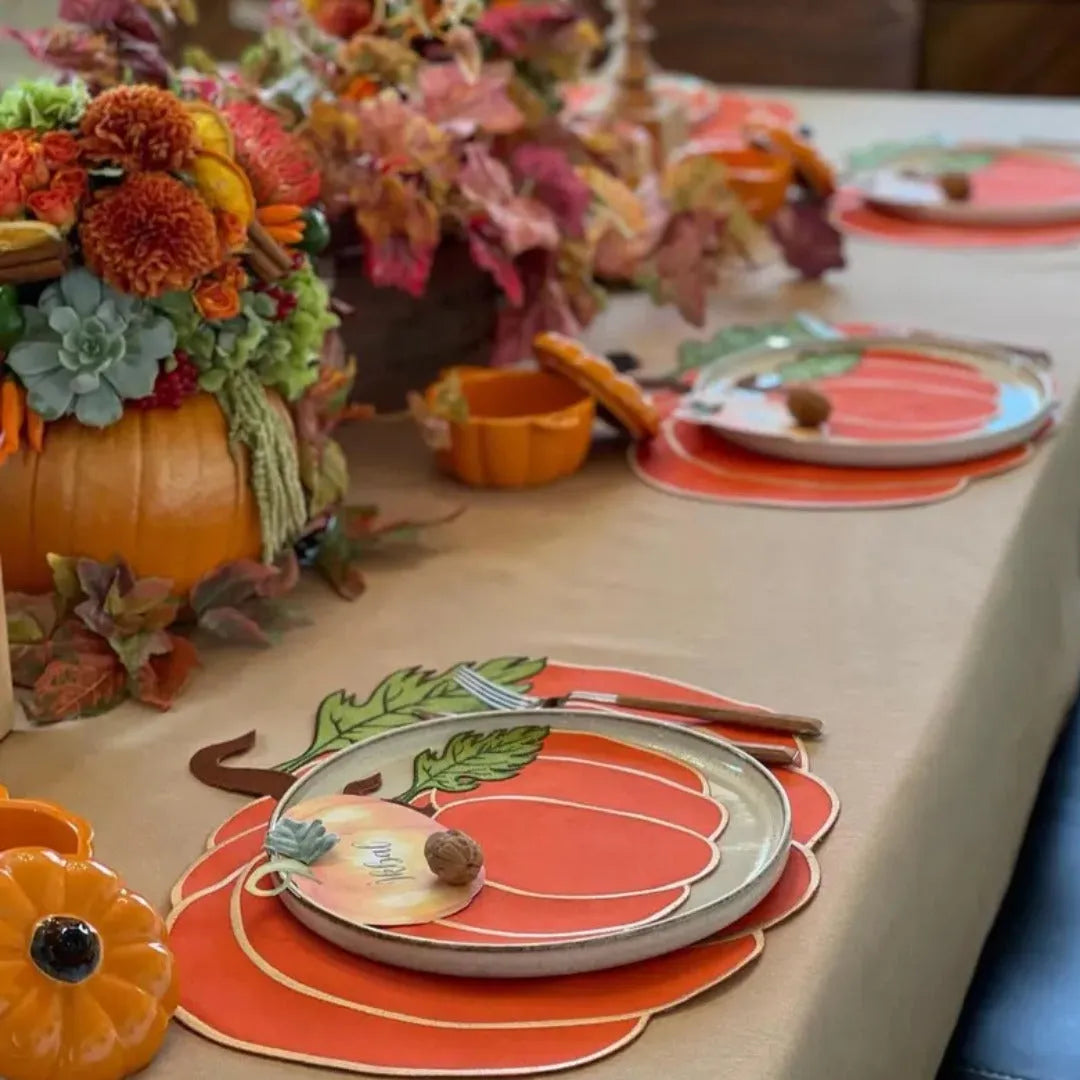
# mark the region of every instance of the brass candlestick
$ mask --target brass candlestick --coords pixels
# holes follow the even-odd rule
[[[636,124],[648,131],[653,141],[657,164],[662,164],[672,149],[685,139],[687,126],[682,112],[658,96],[652,79],[656,69],[651,53],[651,44],[656,35],[648,16],[655,0],[607,0],[607,6],[613,17],[610,35],[613,53],[605,71],[612,85],[608,111],[610,119]]]

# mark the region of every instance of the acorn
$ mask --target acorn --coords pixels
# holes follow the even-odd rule
[[[966,173],[958,172],[944,173],[938,177],[938,184],[948,200],[955,202],[961,202],[969,200],[972,192],[970,178]]]
[[[447,830],[431,834],[425,843],[424,852],[429,868],[442,882],[454,886],[464,886],[475,880],[484,864],[483,852],[475,840],[459,830]]]
[[[826,423],[832,412],[832,404],[824,394],[808,387],[795,387],[787,392],[786,402],[788,410],[798,425],[807,428],[820,428]]]

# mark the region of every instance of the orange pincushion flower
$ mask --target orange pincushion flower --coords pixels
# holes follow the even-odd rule
[[[136,174],[104,194],[85,213],[80,232],[87,263],[93,271],[121,292],[155,298],[169,291],[189,291],[197,280],[219,267],[223,257],[213,213],[192,189],[170,176],[162,173]]]
[[[318,199],[321,189],[321,179],[316,161],[310,149],[296,134],[287,130],[277,114],[261,104],[241,102],[227,106],[223,110],[235,137],[237,160],[249,177],[259,206],[282,204],[309,205]]]
[[[116,164],[129,171],[180,171],[192,162],[196,153],[197,137],[195,122],[178,98],[166,90],[151,86],[119,86],[102,94],[89,105],[82,120],[83,152],[91,160]]]

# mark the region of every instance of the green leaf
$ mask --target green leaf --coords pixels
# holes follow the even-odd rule
[[[457,685],[453,679],[454,666],[440,673],[416,667],[399,670],[386,678],[365,701],[358,701],[354,695],[339,690],[325,698],[318,709],[313,739],[306,752],[278,768],[292,772],[325,753],[341,749],[432,715],[459,715],[486,710],[487,706]],[[481,675],[503,687],[525,693],[531,689],[531,680],[544,670],[547,660],[521,657],[501,657],[473,666]]]
[[[788,321],[753,325],[738,325],[725,328],[707,341],[686,341],[679,347],[677,361],[677,373],[696,371],[719,359],[749,349],[765,345],[772,338],[782,338],[796,344],[814,342],[822,339],[822,331],[815,323],[800,316]]]
[[[242,645],[264,648],[274,645],[274,640],[270,635],[256,620],[237,609],[220,607],[212,609],[199,617],[198,626],[203,630],[222,641]]]
[[[314,564],[340,595],[349,600],[356,600],[366,588],[362,567],[364,560],[377,549],[404,542],[413,543],[424,529],[454,521],[464,511],[461,507],[433,518],[413,520],[384,520],[375,506],[348,506],[340,509],[322,536]]]
[[[847,373],[857,366],[861,359],[861,353],[840,351],[807,356],[780,366],[776,372],[783,384],[821,379],[838,376]]]
[[[191,606],[199,616],[215,608],[236,607],[264,594],[264,590],[281,574],[279,568],[250,560],[237,560],[209,572],[194,586],[191,596]]]
[[[449,740],[441,753],[425,750],[415,757],[412,787],[393,801],[408,804],[424,791],[433,790],[453,793],[474,791],[481,783],[511,779],[539,756],[550,730],[547,726],[523,726],[484,733],[460,732]]]
[[[54,658],[54,650],[51,642],[45,641],[37,644],[17,645],[13,644],[10,650],[10,664],[13,684],[17,687],[31,690]]]
[[[154,657],[163,656],[172,651],[173,641],[172,636],[162,630],[141,632],[124,637],[116,636],[109,638],[109,644],[131,676],[136,677],[142,668]]]
[[[49,554],[47,558],[52,574],[56,592],[67,607],[82,599],[83,593],[77,572],[78,559]]]
[[[902,167],[907,163],[931,173],[959,172],[970,173],[993,164],[999,155],[993,151],[951,150],[937,139],[884,142],[871,145],[850,154],[847,161],[847,172],[852,173],[866,173],[893,166]]]
[[[50,637],[56,625],[58,616],[54,596],[34,596],[16,593],[6,594],[6,617],[8,640],[13,645],[28,645],[42,642]]]
[[[348,493],[349,483],[348,463],[342,447],[334,440],[328,439],[320,448],[308,443],[302,443],[299,447],[300,477],[308,494],[310,516],[313,520],[340,503]]]

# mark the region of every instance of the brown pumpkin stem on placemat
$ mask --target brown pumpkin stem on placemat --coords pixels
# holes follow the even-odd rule
[[[295,782],[295,777],[290,773],[274,769],[226,766],[222,762],[250,751],[255,744],[257,733],[253,730],[229,741],[203,747],[194,754],[189,763],[190,772],[202,783],[213,788],[234,793],[259,797],[268,797],[279,800]]]
[[[296,781],[296,777],[285,770],[248,767],[235,767],[222,764],[228,759],[242,755],[253,749],[258,733],[253,730],[232,740],[203,747],[192,756],[189,763],[190,772],[204,785],[233,793],[258,797],[268,797],[279,801]],[[343,794],[365,796],[377,794],[382,785],[381,773],[376,773],[347,784]]]

